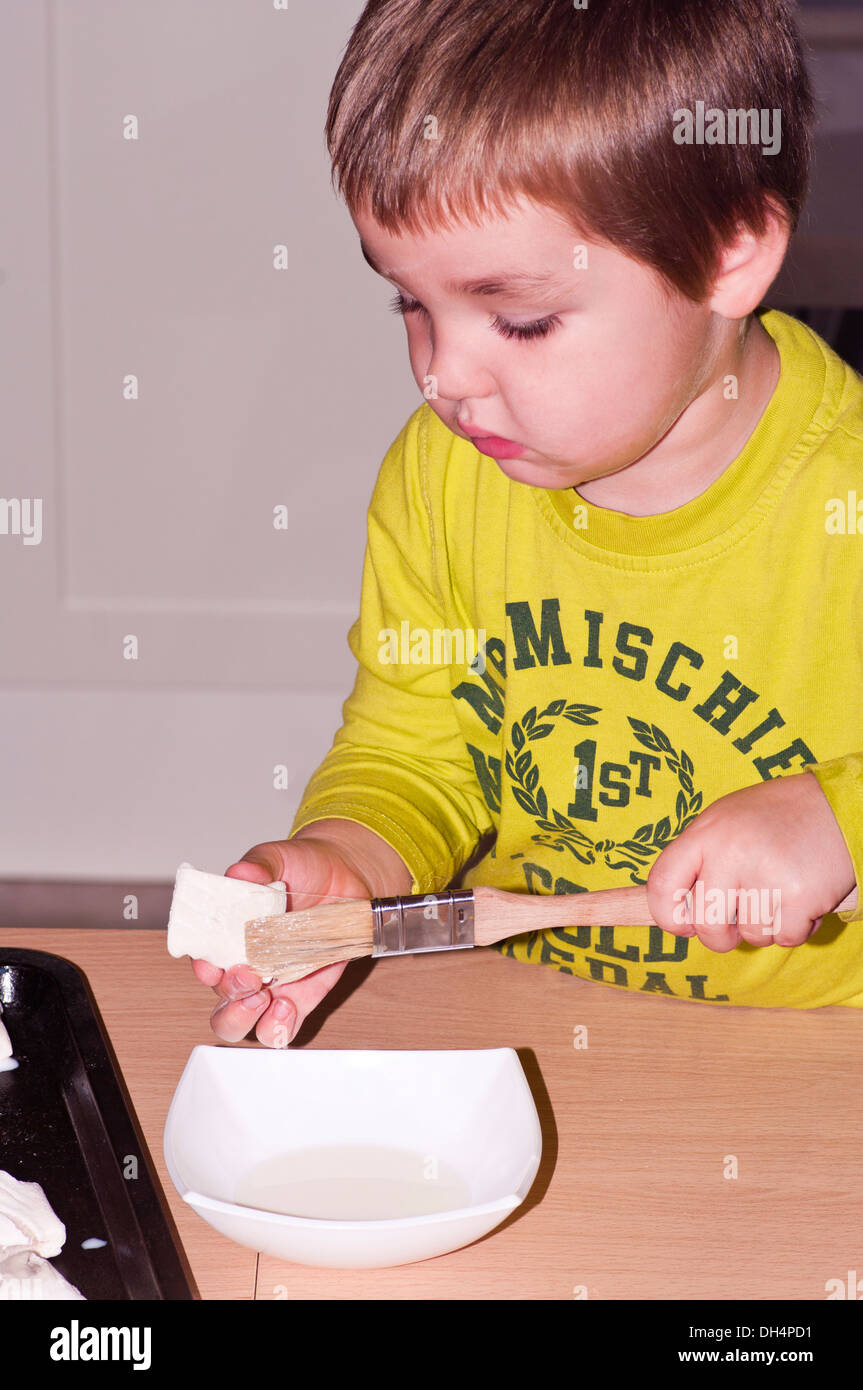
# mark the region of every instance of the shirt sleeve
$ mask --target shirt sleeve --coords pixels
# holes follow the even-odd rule
[[[837,913],[838,918],[846,922],[863,921],[863,752],[858,752],[809,766],[806,770],[813,773],[830,805],[844,838],[851,858],[858,887],[858,904],[856,908]]]
[[[403,640],[419,628],[430,634],[447,627],[445,595],[435,569],[438,555],[445,555],[424,466],[426,404],[414,413],[384,457],[370,504],[359,616],[348,633],[348,644],[358,663],[354,687],[343,707],[343,721],[330,750],[308,782],[290,833],[321,818],[338,817],[361,823],[381,836],[402,858],[412,874],[412,893],[434,892],[447,887],[493,825],[453,709],[451,666],[441,661],[393,661],[393,635],[403,658],[411,644]]]

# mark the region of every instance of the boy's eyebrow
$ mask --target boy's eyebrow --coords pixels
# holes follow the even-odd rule
[[[527,299],[538,292],[571,290],[572,286],[548,276],[524,272],[512,272],[493,279],[484,278],[461,282],[447,281],[444,287],[449,293],[491,297],[505,293],[511,297]],[[361,239],[360,246],[365,260],[374,271],[386,278],[391,278],[376,264]]]

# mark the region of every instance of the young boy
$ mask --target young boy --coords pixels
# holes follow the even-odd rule
[[[332,91],[327,130],[334,168],[370,265],[396,288],[415,378],[425,397],[386,454],[371,502],[360,614],[347,639],[360,665],[333,747],[308,785],[289,839],[255,847],[228,873],[310,894],[385,895],[487,884],[519,892],[568,893],[645,883],[657,927],[582,928],[574,901],[572,926],[501,943],[503,953],[618,987],[705,1002],[773,1006],[863,1005],[863,906],[832,916],[863,871],[863,644],[860,627],[863,544],[856,525],[863,470],[863,381],[802,323],[759,306],[778,272],[806,194],[813,102],[787,0],[593,0],[582,9],[565,0],[370,0],[352,35]],[[196,961],[195,972],[224,998],[212,1021],[218,1035],[284,1045],[342,972],[341,964],[268,992],[248,967],[225,974]]]

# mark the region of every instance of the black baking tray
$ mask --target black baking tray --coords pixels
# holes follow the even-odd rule
[[[66,1229],[66,1243],[51,1263],[89,1300],[186,1300],[198,1298],[181,1246],[175,1239],[162,1192],[128,1093],[86,977],[74,963],[50,953],[0,946],[0,1004],[19,1067],[0,1073],[0,1167],[22,1181],[37,1181]],[[94,1237],[107,1243],[99,1248],[82,1249],[82,1242]]]

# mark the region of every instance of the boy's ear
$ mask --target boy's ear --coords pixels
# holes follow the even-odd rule
[[[741,227],[735,240],[725,248],[708,306],[715,312],[728,319],[741,319],[747,316],[762,302],[767,290],[778,274],[785,256],[790,238],[790,228],[786,213],[768,199],[765,207],[766,223],[765,231],[760,236],[748,227]]]

